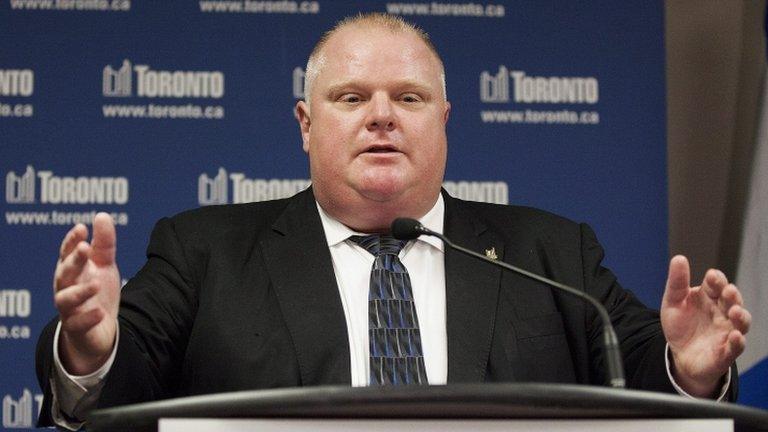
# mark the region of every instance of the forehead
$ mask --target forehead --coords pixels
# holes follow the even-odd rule
[[[401,31],[395,32],[389,29],[377,26],[366,28],[355,25],[340,30],[329,39],[322,51],[323,65],[317,80],[327,82],[378,77],[400,78],[424,81],[439,80],[442,69],[436,56],[419,36],[410,31]]]

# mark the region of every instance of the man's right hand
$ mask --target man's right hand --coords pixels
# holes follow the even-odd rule
[[[59,312],[61,327],[59,346],[59,356],[65,369],[72,375],[84,375],[94,372],[104,364],[111,354],[116,337],[118,308],[120,299],[120,278],[115,259],[116,249],[116,234],[112,219],[107,213],[98,213],[93,220],[93,237],[91,243],[87,242],[88,230],[84,224],[77,224],[69,231],[62,242],[54,277],[54,303]]]

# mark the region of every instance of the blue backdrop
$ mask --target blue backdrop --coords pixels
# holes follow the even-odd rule
[[[61,238],[73,222],[88,220],[97,209],[114,213],[118,224],[119,266],[126,279],[140,267],[151,226],[158,218],[198,205],[267,199],[290,195],[308,184],[308,168],[292,109],[301,92],[305,61],[315,40],[339,18],[362,10],[399,13],[427,29],[444,58],[452,110],[448,128],[449,154],[446,188],[462,198],[537,206],[592,225],[608,252],[607,265],[649,305],[659,306],[667,265],[667,220],[663,5],[661,1],[527,1],[394,3],[381,1],[250,1],[10,0],[0,2],[0,174],[4,175],[5,194],[0,225],[0,389],[4,428],[27,427],[36,420],[40,393],[34,377],[34,343],[42,327],[55,313],[51,298],[52,274]]]

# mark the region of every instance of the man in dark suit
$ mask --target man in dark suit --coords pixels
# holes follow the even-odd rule
[[[306,75],[306,99],[296,106],[304,147],[309,156],[313,187],[292,198],[264,203],[198,209],[159,221],[150,240],[147,265],[119,292],[114,227],[106,214],[96,216],[92,242],[84,225],[75,226],[63,240],[55,276],[55,302],[61,316],[46,328],[38,346],[38,374],[46,395],[40,422],[79,426],[89,409],[177,396],[246,389],[329,384],[369,385],[368,276],[373,258],[349,236],[387,232],[394,217],[411,217],[473,249],[581,289],[599,298],[608,309],[619,336],[629,387],[686,393],[704,397],[735,397],[735,379],[729,369],[744,346],[750,319],[737,290],[718,270],[708,272],[701,286],[690,287],[688,263],[682,256],[673,258],[660,316],[644,307],[600,265],[603,253],[590,228],[534,209],[459,201],[441,192],[447,145],[445,127],[449,113],[442,61],[424,33],[398,18],[376,14],[347,19],[322,38],[310,57]],[[424,363],[429,384],[494,381],[533,381],[600,384],[604,380],[600,325],[595,312],[579,300],[457,254],[426,238],[408,244],[399,254],[413,281],[413,299],[421,326]]]

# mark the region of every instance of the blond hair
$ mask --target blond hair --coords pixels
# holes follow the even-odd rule
[[[305,69],[304,90],[304,99],[309,105],[311,89],[326,61],[322,51],[330,38],[340,30],[354,25],[361,26],[385,28],[393,33],[412,33],[420,38],[437,59],[441,70],[440,76],[444,101],[447,99],[445,73],[442,60],[437,50],[427,34],[423,29],[399,16],[378,12],[362,13],[342,19],[330,30],[324,33],[314,47],[310,55]]]

